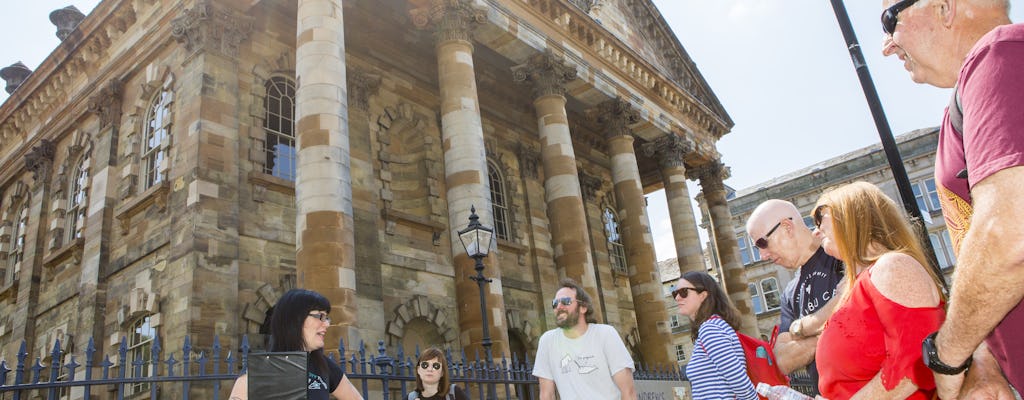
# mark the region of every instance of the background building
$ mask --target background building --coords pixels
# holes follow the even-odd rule
[[[144,360],[155,336],[173,353],[189,334],[197,352],[209,348],[216,334],[229,349],[246,333],[258,347],[276,299],[293,286],[319,290],[333,301],[328,343],[384,340],[407,347],[439,345],[475,352],[482,342],[482,316],[470,258],[456,237],[474,206],[484,224],[495,227],[496,251],[485,260],[487,315],[496,354],[533,354],[539,334],[553,326],[549,305],[563,275],[576,279],[595,296],[598,319],[618,328],[638,362],[672,363],[675,352],[645,208],[644,193],[665,188],[681,270],[705,268],[686,179],[699,180],[708,206],[727,286],[746,319],[744,331],[757,330],[722,181],[726,176],[715,146],[733,123],[651,1],[481,0],[330,0],[297,2],[234,0],[104,0],[86,17],[67,8],[52,15],[63,41],[34,72],[18,64],[2,70],[12,94],[0,108],[0,359],[11,359],[24,339],[32,354],[46,354],[57,338],[69,355],[95,338],[100,357],[113,353],[124,337],[134,360]]]

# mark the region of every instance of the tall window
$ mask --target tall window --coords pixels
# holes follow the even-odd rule
[[[13,282],[17,277],[20,270],[20,263],[23,259],[26,241],[27,227],[28,227],[29,201],[25,201],[18,210],[15,215],[16,221],[13,225],[14,229],[12,236],[11,250],[8,255],[9,274],[6,278],[6,282]]]
[[[941,206],[935,181],[932,177],[923,181],[922,184],[924,186],[925,192],[929,202],[930,208],[933,211],[941,211]]]
[[[674,329],[679,327],[681,326],[680,319],[680,315],[676,314],[674,314],[670,316],[670,327]]]
[[[278,177],[294,181],[296,172],[295,123],[295,83],[286,77],[275,76],[266,82],[266,96],[265,100],[266,112],[264,123],[266,134],[265,148],[266,152],[266,162],[264,168],[265,173]]]
[[[169,90],[163,90],[154,97],[148,112],[144,128],[142,156],[143,176],[143,191],[163,181],[164,177],[161,169],[161,165],[166,157],[168,149],[164,148],[164,143],[170,134],[170,106],[173,96]]]
[[[504,181],[496,165],[488,160],[488,177],[489,177],[493,216],[494,232],[497,238],[505,240],[510,240],[508,200]]]
[[[152,347],[153,341],[156,336],[156,329],[151,326],[151,316],[146,316],[138,320],[132,324],[129,339],[129,345],[128,350],[130,363],[124,368],[130,368],[130,372],[125,376],[140,377],[147,377],[153,375],[152,363]],[[129,387],[128,393],[132,394],[144,391],[149,390],[149,383],[132,383]],[[135,365],[141,362],[142,364],[137,373]]]
[[[82,236],[82,232],[87,209],[87,184],[89,176],[88,167],[84,164],[85,158],[83,157],[77,168],[70,184],[69,196],[67,202],[68,205],[66,215],[66,242],[71,243]]]
[[[750,238],[744,234],[742,234],[737,237],[737,241],[741,257],[742,263],[745,265],[760,261],[761,257],[758,248],[752,244],[752,242]]]
[[[773,277],[767,278],[760,281],[760,286],[766,308],[766,311],[773,311],[779,309],[781,304],[780,294],[777,279]]]
[[[757,285],[752,283],[748,284],[748,291],[751,297],[755,314],[759,314],[764,312],[763,302]]]
[[[675,346],[675,350],[677,362],[685,362],[686,360],[686,350],[685,346],[680,344],[676,344]]]
[[[929,238],[940,267],[943,269],[951,267],[956,264],[956,260],[948,230],[943,230],[940,232],[930,233]]]
[[[605,232],[608,239],[609,251],[613,270],[624,274],[628,274],[628,268],[624,248],[621,239],[617,217],[610,208],[606,208],[603,215]]]

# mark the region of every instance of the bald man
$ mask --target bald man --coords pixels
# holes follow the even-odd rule
[[[798,209],[788,201],[773,199],[760,204],[752,213],[746,224],[747,234],[753,239],[763,260],[767,260],[791,270],[796,270],[797,277],[788,284],[782,295],[780,333],[774,350],[780,369],[787,374],[803,367],[807,368],[816,389],[818,377],[814,356],[818,335],[824,322],[831,313],[831,306],[825,307],[836,295],[843,273],[842,263],[824,252],[820,241],[804,223]]]
[[[935,175],[944,218],[952,238],[958,261],[949,299],[946,320],[936,333],[927,337],[923,344],[922,358],[935,375],[939,396],[944,399],[1003,396],[988,384],[1003,379],[1000,371],[1019,392],[1024,388],[1024,254],[1024,223],[1024,143],[1024,24],[1010,24],[1008,0],[883,0],[882,25],[886,35],[882,53],[897,56],[914,81],[944,88],[956,87],[941,127],[936,156]]]

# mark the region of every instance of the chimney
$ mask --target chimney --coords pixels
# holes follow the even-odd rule
[[[57,28],[56,36],[62,41],[66,39],[70,34],[85,17],[77,8],[72,5],[61,9],[56,10],[50,13],[49,17],[51,21]]]
[[[11,94],[23,83],[32,72],[29,68],[19,61],[13,65],[0,69],[0,78],[4,79],[7,83],[5,90],[10,94]]]

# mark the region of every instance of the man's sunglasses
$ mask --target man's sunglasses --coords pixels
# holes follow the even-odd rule
[[[900,12],[916,3],[919,0],[902,0],[897,2],[882,12],[881,19],[882,27],[884,32],[889,35],[893,35],[895,31],[898,20],[898,16]]]
[[[432,367],[433,370],[438,370],[442,369],[442,366],[440,362],[435,362],[431,363],[427,362],[420,362],[418,366],[422,369],[427,369],[431,367]]]
[[[571,305],[574,299],[571,297],[562,297],[553,300],[551,305],[553,309],[557,308],[559,304],[566,306],[567,306]]]
[[[767,248],[768,244],[767,240],[781,225],[782,221],[780,220],[776,225],[767,232],[764,236],[760,238],[755,241],[755,246],[763,250]],[[791,216],[789,219],[787,220],[792,220]]]
[[[703,291],[703,289],[692,288],[688,287],[682,287],[675,290],[671,293],[673,299],[678,296],[682,298],[687,298],[689,291],[694,291],[695,293],[699,293]]]
[[[829,206],[823,204],[816,207],[812,212],[812,219],[816,227],[820,228],[822,221],[825,216],[825,212]]]

